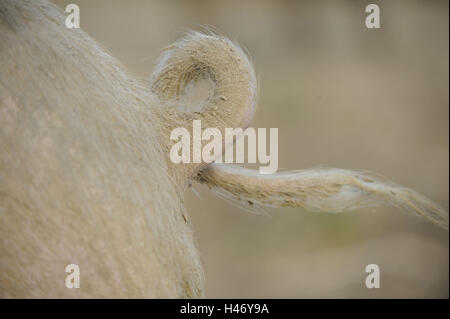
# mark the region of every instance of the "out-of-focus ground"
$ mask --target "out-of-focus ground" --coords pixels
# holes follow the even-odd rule
[[[101,43],[138,75],[149,76],[161,49],[178,38],[189,28],[200,29],[199,25],[211,25],[248,48],[260,77],[259,107],[252,127],[279,127],[279,167],[285,169],[310,168],[320,166],[370,170],[426,195],[449,210],[449,31],[448,1],[377,1],[381,9],[381,30],[366,29],[364,8],[370,1],[101,1],[77,0],[81,13],[81,27]],[[195,183],[201,199],[188,191],[186,204],[193,221],[206,275],[206,297],[277,297],[293,298],[326,297],[401,298],[406,297],[449,298],[449,233],[425,221],[392,208],[385,208],[341,214],[310,213],[299,209],[279,209],[272,212],[272,218],[247,213],[216,197]],[[365,289],[365,265],[377,263],[381,270],[381,289]],[[75,1],[55,1],[62,7]]]

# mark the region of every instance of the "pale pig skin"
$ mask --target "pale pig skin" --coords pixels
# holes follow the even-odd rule
[[[173,164],[169,158],[171,130],[176,127],[192,127],[192,120],[201,119],[203,127],[248,127],[256,107],[256,79],[251,62],[239,47],[222,36],[191,33],[165,50],[152,75],[145,80],[131,74],[102,47],[81,30],[65,28],[65,12],[45,1],[19,1],[1,0],[0,8],[0,298],[87,298],[98,297],[121,298],[203,297],[203,272],[188,215],[183,204],[184,192],[190,180],[195,179],[228,196],[247,205],[286,206],[334,212],[346,211],[379,203],[389,203],[407,208],[447,228],[449,215],[438,205],[408,189],[379,181],[362,173],[345,170],[314,170],[266,176],[233,165],[205,164]],[[203,78],[213,83],[214,92],[199,112],[179,108],[188,83]],[[78,264],[82,275],[80,289],[67,289],[65,267],[70,264]]]

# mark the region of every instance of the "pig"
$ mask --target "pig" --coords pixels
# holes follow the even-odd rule
[[[252,63],[240,47],[220,34],[192,32],[164,49],[152,74],[147,78],[136,77],[104,48],[80,29],[68,29],[65,25],[66,14],[56,6],[43,0],[1,0],[0,8],[0,298],[199,298],[204,296],[204,276],[190,220],[183,203],[184,193],[193,179],[222,195],[248,206],[301,207],[313,211],[341,212],[382,204],[404,207],[448,229],[448,211],[414,191],[376,178],[367,173],[337,169],[316,169],[266,175],[232,164],[208,163],[173,163],[169,157],[171,144],[170,133],[176,126],[192,130],[192,122],[200,119],[204,126],[220,129],[249,127],[256,108],[257,82]],[[210,86],[210,96],[192,106],[186,98],[192,84],[205,80]],[[70,264],[78,264],[81,275],[81,288],[67,289],[65,267]]]

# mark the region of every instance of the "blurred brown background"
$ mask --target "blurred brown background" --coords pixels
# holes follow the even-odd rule
[[[63,8],[70,2],[80,6],[82,28],[99,41],[138,75],[149,76],[162,47],[177,39],[188,29],[201,29],[199,25],[211,25],[246,47],[253,58],[260,80],[259,108],[252,127],[279,127],[279,167],[289,169],[309,168],[318,166],[363,169],[379,173],[398,183],[413,188],[449,209],[449,32],[448,1],[376,1],[381,10],[381,29],[366,29],[365,24],[365,7],[373,1],[83,1],[58,1]],[[307,298],[313,297],[394,298],[404,297],[449,298],[449,244],[447,232],[421,219],[390,208],[339,214],[310,213],[297,209],[272,210],[272,218],[247,213],[216,197],[198,185],[193,185],[200,193],[201,200],[189,191],[186,198],[188,210],[192,217],[206,275],[206,297]],[[377,263],[381,270],[381,289],[365,289],[365,265]]]

